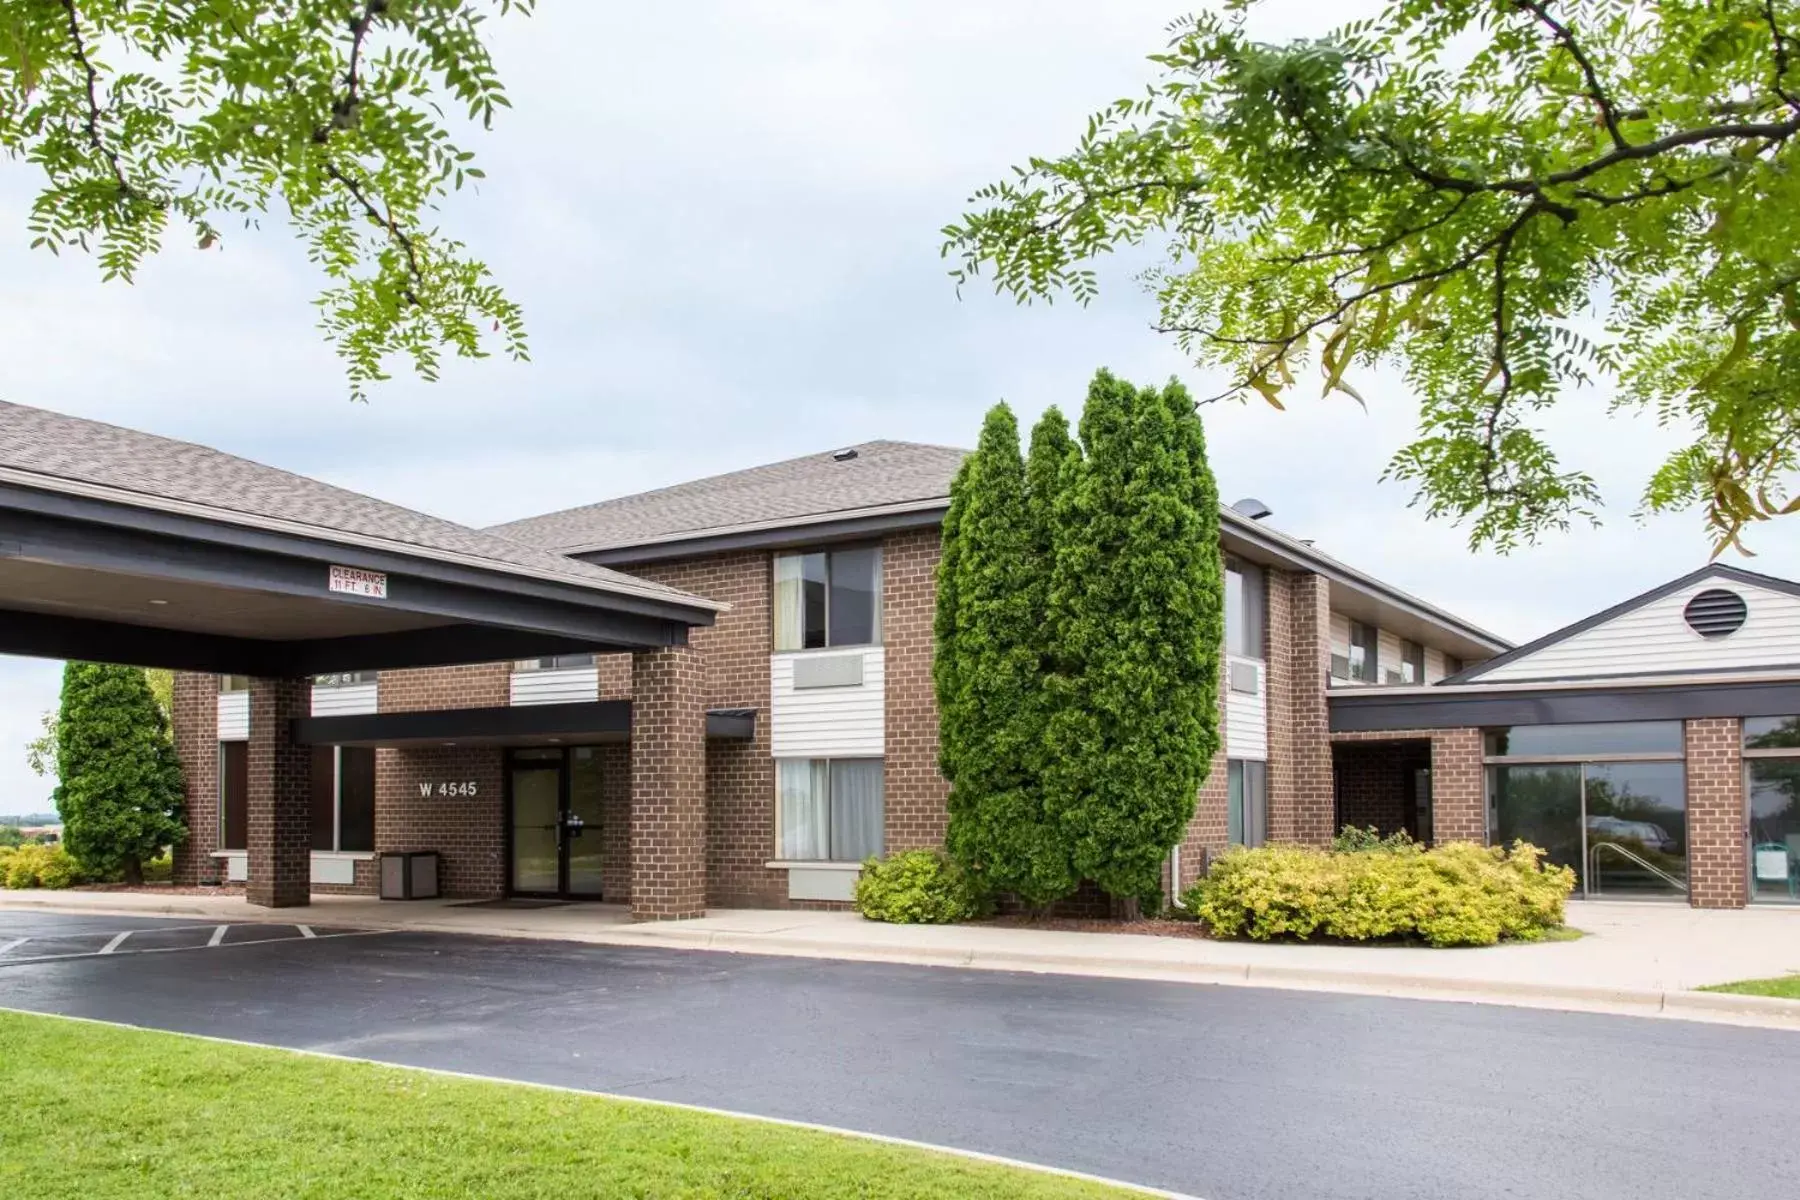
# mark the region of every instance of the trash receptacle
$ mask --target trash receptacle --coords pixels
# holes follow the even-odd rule
[[[438,853],[434,851],[391,851],[380,854],[379,897],[385,900],[404,900],[437,898],[439,894],[439,872]]]

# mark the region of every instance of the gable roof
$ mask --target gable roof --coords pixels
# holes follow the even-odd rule
[[[697,539],[721,533],[808,523],[869,514],[938,508],[947,505],[951,481],[968,451],[958,448],[897,441],[872,441],[839,450],[795,458],[495,526],[490,531],[563,554],[584,554],[673,540]]]
[[[414,555],[517,576],[534,577],[619,595],[640,596],[718,612],[724,605],[605,567],[577,561],[488,532],[481,531],[203,446],[0,400],[0,483],[86,496],[142,508],[195,513],[225,523],[281,529],[323,541],[398,549]]]
[[[1714,562],[1451,676],[1432,686],[1491,685],[1681,674],[1732,673],[1800,667],[1800,583]],[[1721,585],[1733,585],[1745,595],[1747,614],[1742,628],[1726,636],[1705,638],[1687,626],[1682,613],[1692,596]]]

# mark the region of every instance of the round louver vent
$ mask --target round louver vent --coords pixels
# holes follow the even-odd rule
[[[1735,592],[1722,589],[1708,589],[1691,598],[1684,611],[1684,616],[1688,625],[1703,637],[1716,638],[1727,636],[1738,630],[1746,621],[1747,607],[1743,598]]]

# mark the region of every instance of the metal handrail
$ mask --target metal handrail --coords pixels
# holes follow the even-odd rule
[[[1590,873],[1597,880],[1599,873],[1598,857],[1601,850],[1610,848],[1666,882],[1671,886],[1684,893],[1689,890],[1686,882],[1664,871],[1637,854],[1614,842],[1602,841],[1594,844],[1590,850]]]

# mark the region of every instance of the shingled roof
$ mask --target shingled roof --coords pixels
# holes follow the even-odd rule
[[[931,507],[947,503],[951,481],[968,451],[951,447],[895,441],[875,441],[737,471],[496,526],[490,531],[568,555],[700,537],[710,534],[868,513]]]
[[[274,522],[323,541],[348,542],[370,539],[410,550],[417,555],[517,575],[531,575],[618,594],[658,597],[715,610],[721,605],[657,583],[566,557],[492,533],[464,526],[210,448],[46,410],[0,401],[0,482],[85,493],[143,507],[197,506],[214,519],[253,525]]]

